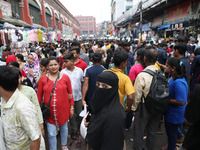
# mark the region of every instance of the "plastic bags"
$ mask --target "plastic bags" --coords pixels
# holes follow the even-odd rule
[[[81,136],[85,139],[87,134],[87,128],[84,123],[84,121],[86,118],[88,114],[87,111],[86,103],[84,106],[84,110],[78,115],[82,117],[83,117],[80,127],[80,132]]]

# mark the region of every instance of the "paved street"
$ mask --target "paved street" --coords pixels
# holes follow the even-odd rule
[[[86,150],[87,145],[86,144],[84,140],[80,137],[75,141],[72,141],[69,135],[68,137],[68,146],[69,150]],[[163,132],[163,135],[157,135],[156,138],[156,149],[154,150],[161,150],[161,147],[167,144],[167,139],[166,134],[167,133]],[[131,127],[130,130],[126,131],[126,150],[132,150],[133,144],[132,140],[133,127]],[[60,135],[58,135],[58,150],[60,150]],[[45,137],[46,145],[47,150],[49,150],[47,142],[47,140]],[[164,127],[162,123],[162,127],[164,131]],[[70,132],[70,126],[69,128],[69,134]],[[47,138],[47,134],[46,132],[46,136]]]

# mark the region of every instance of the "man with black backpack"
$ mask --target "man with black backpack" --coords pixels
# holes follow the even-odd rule
[[[134,129],[133,138],[134,142],[133,145],[133,149],[136,150],[142,150],[143,148],[143,138],[146,131],[147,134],[147,142],[146,140],[147,148],[149,150],[155,150],[155,137],[158,128],[162,112],[163,113],[167,110],[169,102],[169,86],[167,81],[165,77],[161,71],[156,68],[155,64],[158,58],[158,52],[154,49],[152,48],[148,49],[147,47],[144,58],[145,65],[147,66],[137,77],[134,85],[135,91],[135,98],[134,96],[135,103],[135,107],[132,107],[132,110],[135,111]]]

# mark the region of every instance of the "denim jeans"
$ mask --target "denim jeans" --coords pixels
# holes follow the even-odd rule
[[[56,137],[58,133],[57,126],[53,124],[51,124],[47,122],[46,121],[47,127],[48,136],[49,146],[50,150],[57,150],[57,137]],[[60,130],[61,140],[61,145],[63,146],[67,145],[68,130],[68,126],[67,121],[64,125],[60,126],[59,125]]]
[[[182,127],[180,126],[183,124],[174,124],[166,122],[165,121],[166,134],[167,132],[168,140],[168,146],[167,150],[176,150],[176,143],[178,135],[178,129]]]
[[[182,128],[183,124],[181,124],[181,125],[178,129],[178,134],[177,138],[182,138],[183,136],[182,132]]]

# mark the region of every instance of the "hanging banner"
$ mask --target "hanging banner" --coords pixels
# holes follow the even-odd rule
[[[66,25],[62,24],[63,34],[64,34],[66,38],[73,39],[73,29],[70,27]]]

